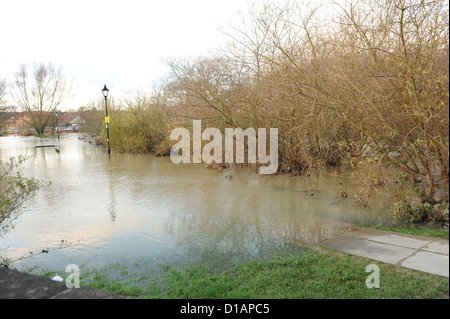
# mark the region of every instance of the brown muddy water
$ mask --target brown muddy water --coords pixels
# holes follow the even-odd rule
[[[232,260],[243,261],[263,258],[270,252],[291,248],[290,243],[297,241],[315,243],[349,230],[354,223],[390,225],[391,208],[386,198],[380,198],[369,208],[362,208],[353,201],[342,197],[339,190],[339,182],[351,189],[351,180],[326,172],[318,176],[301,176],[277,175],[261,176],[253,171],[242,169],[233,169],[232,178],[228,178],[230,170],[210,170],[194,164],[173,164],[169,157],[156,157],[149,155],[122,154],[114,152],[108,157],[105,147],[90,144],[78,138],[77,134],[63,135],[61,139],[11,136],[0,137],[0,158],[4,163],[11,156],[26,155],[30,157],[22,166],[22,175],[41,179],[42,187],[23,209],[12,230],[0,237],[0,255],[12,260],[48,248],[50,252],[14,263],[15,268],[35,266],[62,269],[68,264],[103,266],[119,261],[129,263],[146,260],[156,263],[168,263],[180,261],[199,261],[210,253]],[[36,145],[57,144],[61,152],[57,153],[53,147],[36,149]],[[58,249],[62,240],[72,244],[70,248]]]

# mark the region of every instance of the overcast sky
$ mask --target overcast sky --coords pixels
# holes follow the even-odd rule
[[[124,93],[131,90],[149,91],[154,83],[166,73],[164,59],[171,57],[184,57],[206,53],[218,47],[219,43],[223,43],[224,37],[218,28],[236,20],[238,11],[244,12],[250,2],[246,0],[141,0],[88,0],[67,1],[55,0],[0,0],[0,77],[12,81],[21,64],[26,64],[31,71],[33,63],[50,62],[63,68],[63,73],[74,81],[74,99],[64,109],[75,109],[101,96],[101,90],[105,83],[115,97],[119,97]],[[255,0],[251,2],[264,2],[261,0]]]

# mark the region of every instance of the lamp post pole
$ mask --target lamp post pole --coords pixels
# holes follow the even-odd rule
[[[108,115],[107,98],[109,92],[109,88],[108,90],[105,83],[103,90],[102,88],[102,90],[105,100],[105,122],[106,126],[107,142],[107,150],[108,154],[110,154],[110,150],[109,133],[109,126],[110,120]]]
[[[56,131],[57,129],[58,140],[60,140],[59,124],[58,121],[58,112],[55,113],[56,117]]]

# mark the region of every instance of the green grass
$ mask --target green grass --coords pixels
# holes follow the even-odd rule
[[[103,289],[113,293],[139,298],[210,299],[258,299],[262,298],[299,299],[370,299],[374,298],[399,299],[413,299],[420,298],[431,299],[448,298],[449,288],[449,278],[431,275],[376,261],[333,251],[308,247],[301,253],[286,255],[268,260],[246,262],[221,271],[204,265],[188,265],[182,266],[160,265],[159,271],[153,272],[127,270],[127,266],[120,264],[93,270],[81,279],[82,285]],[[365,270],[369,264],[377,264],[380,270],[380,288],[367,288],[365,282],[368,275]]]
[[[415,235],[421,236],[438,238],[449,239],[449,230],[443,229],[438,229],[432,228],[425,226],[418,226],[412,227],[408,226],[404,227],[388,227],[380,226],[366,225],[362,225],[365,227],[390,231]]]

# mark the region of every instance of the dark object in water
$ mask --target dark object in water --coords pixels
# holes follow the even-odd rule
[[[342,197],[347,198],[348,198],[348,194],[343,190],[341,186],[339,186],[339,190]],[[342,184],[340,183],[339,183],[340,185]]]

